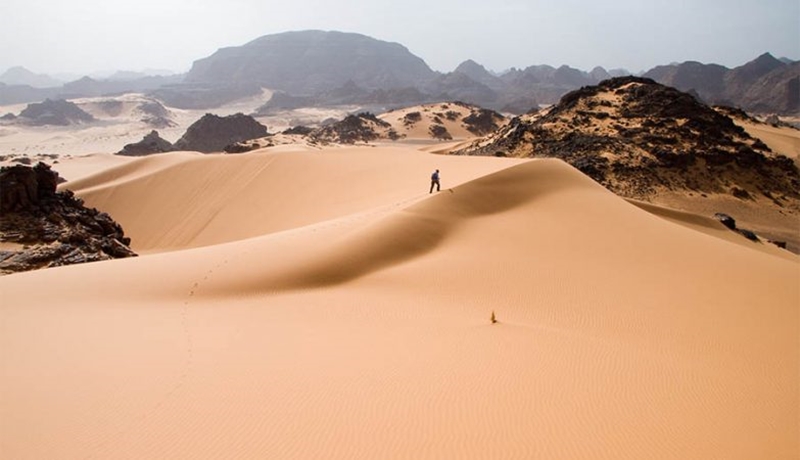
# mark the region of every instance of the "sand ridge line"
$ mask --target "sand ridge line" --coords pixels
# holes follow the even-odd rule
[[[567,187],[589,187],[602,190],[599,185],[578,175],[569,168],[567,174],[578,179],[558,186],[559,181],[545,180],[542,176],[551,171],[564,173],[563,161],[534,160],[509,167],[424,198],[409,206],[388,214],[363,227],[329,242],[310,257],[291,257],[280,265],[279,273],[272,267],[245,280],[231,280],[232,285],[239,285],[242,291],[264,292],[264,286],[269,286],[270,292],[299,290],[332,286],[346,283],[386,268],[413,260],[432,251],[471,220],[506,212]]]
[[[428,191],[431,170],[443,168],[446,187],[463,183],[480,175],[526,161],[513,159],[444,157],[400,147],[380,148],[351,147],[331,150],[323,154],[316,152],[259,152],[242,155],[214,155],[186,157],[179,167],[158,170],[139,179],[109,186],[103,186],[104,180],[115,181],[116,177],[99,175],[91,181],[81,181],[71,187],[88,205],[108,212],[125,230],[135,251],[148,253],[219,244],[298,227],[381,206]],[[246,170],[253,172],[272,159],[272,165],[250,180],[245,178]]]
[[[363,211],[316,223],[245,239],[254,242],[265,242],[270,247],[283,248],[297,244],[306,248],[310,238],[321,244],[319,251],[324,251],[330,245],[359,239],[362,232],[386,218],[434,197],[426,192],[411,197]],[[229,262],[238,261],[245,265],[251,262],[248,258],[254,256],[250,250],[240,250],[226,255],[224,263],[219,263],[205,274],[201,282],[195,282],[190,291],[190,300],[200,296],[201,288],[208,283],[218,286],[227,286],[238,281],[223,277],[218,281],[210,277]],[[216,298],[228,298],[232,295],[240,298],[261,295],[273,295],[285,291],[279,286],[264,282],[255,290],[244,289],[239,290],[226,287],[220,291],[213,287],[201,290],[203,299]],[[290,253],[288,261],[268,265],[272,269],[281,269],[285,264],[290,266],[296,261]],[[240,240],[217,246],[236,248],[245,240]],[[262,257],[267,260],[274,254],[267,252]],[[448,192],[453,193],[450,189],[442,189],[442,193]]]

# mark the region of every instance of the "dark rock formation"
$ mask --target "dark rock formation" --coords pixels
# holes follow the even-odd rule
[[[233,154],[244,153],[258,149],[263,147],[258,143],[236,142],[238,143],[231,144],[225,147],[224,150],[225,153]]]
[[[237,143],[267,136],[268,132],[266,127],[259,123],[252,117],[240,113],[224,117],[211,114],[207,114],[188,128],[186,132],[174,145],[175,149],[197,151],[206,153],[223,151],[226,146]]]
[[[733,231],[754,242],[759,242],[762,240],[753,231],[745,229],[738,228],[734,218],[724,213],[715,213],[714,218],[721,222],[724,226]],[[787,243],[782,241],[777,241],[767,240],[782,249],[787,249]]]
[[[310,127],[304,126],[294,126],[283,131],[282,134],[291,135],[299,135],[303,136],[308,135],[312,133],[314,129]]]
[[[444,126],[436,124],[434,124],[429,127],[429,132],[432,138],[440,140],[452,140],[452,136]]]
[[[129,156],[142,156],[159,153],[169,152],[175,150],[175,147],[169,142],[160,137],[157,131],[153,130],[148,134],[139,142],[125,145],[123,149],[117,153],[118,155]]]
[[[129,247],[130,239],[125,237],[122,229],[108,214],[84,207],[83,202],[69,191],[56,192],[59,175],[44,163],[38,163],[35,167],[17,166],[0,168],[0,242],[18,244],[18,249],[0,251],[0,275],[49,267],[135,256]]]
[[[501,152],[505,155],[521,157],[555,157],[563,159],[618,194],[631,198],[646,199],[663,191],[695,191],[703,193],[730,194],[744,200],[765,197],[780,207],[795,208],[800,204],[800,172],[790,158],[772,153],[763,143],[751,137],[728,117],[712,109],[688,94],[641,77],[622,77],[603,81],[598,86],[585,87],[567,94],[545,115],[515,119],[485,140],[465,149],[460,153],[490,155]]]
[[[473,109],[471,113],[463,118],[462,122],[468,131],[478,136],[482,136],[491,133],[498,129],[501,124],[505,121],[505,117],[492,110],[480,108],[471,108]]]
[[[47,99],[43,102],[30,104],[19,114],[19,121],[25,124],[32,126],[56,125],[63,126],[76,124],[93,122],[95,120],[93,116],[81,109],[73,103],[65,100],[53,100]]]
[[[734,218],[726,214],[722,213],[715,213],[714,218],[721,222],[725,226],[731,230],[736,230],[736,223]]]
[[[4,212],[14,212],[30,210],[39,206],[40,196],[44,198],[54,195],[58,184],[58,176],[45,163],[39,163],[33,168],[22,166],[3,167],[0,172],[0,211]]]
[[[314,142],[327,143],[332,143],[353,144],[357,142],[368,142],[380,139],[389,139],[396,140],[398,135],[392,128],[390,124],[378,118],[373,114],[364,112],[354,115],[348,115],[345,119],[317,129],[307,136]]]

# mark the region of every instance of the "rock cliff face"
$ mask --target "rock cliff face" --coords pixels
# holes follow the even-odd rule
[[[123,230],[108,214],[84,207],[83,202],[69,191],[57,192],[56,187],[60,177],[43,162],[33,167],[18,165],[0,169],[0,241],[3,245],[0,255],[0,275],[43,268],[128,257],[137,255],[129,248],[130,239],[125,237]]]
[[[251,117],[240,113],[224,117],[211,114],[207,114],[188,128],[186,132],[174,145],[176,150],[189,150],[207,153],[224,151],[225,147],[235,143],[268,136],[268,129]]]

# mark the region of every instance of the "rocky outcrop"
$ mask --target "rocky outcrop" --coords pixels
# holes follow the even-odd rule
[[[390,123],[384,121],[369,113],[361,113],[353,115],[348,115],[345,119],[317,129],[311,132],[308,136],[312,141],[325,144],[331,143],[350,144],[354,144],[358,142],[370,142],[379,139],[387,139],[396,140],[398,137],[397,133],[393,130]]]
[[[495,111],[481,108],[471,107],[471,113],[463,118],[462,122],[468,131],[477,136],[483,136],[497,130],[505,121],[505,117]]]
[[[129,248],[130,239],[124,236],[124,231],[108,214],[84,206],[82,201],[69,191],[56,192],[59,175],[43,162],[33,167],[18,165],[0,169],[0,241],[5,249],[0,250],[0,275],[43,268],[128,257],[137,255]]]
[[[153,130],[140,141],[136,143],[127,144],[117,155],[128,156],[142,156],[173,151],[175,150],[175,147],[169,142],[160,137],[157,131]]]
[[[560,102],[545,114],[515,119],[506,127],[465,149],[460,153],[525,157],[554,157],[563,159],[618,194],[629,198],[646,199],[665,191],[686,191],[726,194],[746,201],[761,197],[778,207],[797,208],[800,204],[800,173],[790,158],[775,154],[762,142],[751,137],[727,116],[712,109],[690,95],[645,78],[622,77],[607,80],[596,86],[585,87],[565,95]]]
[[[45,199],[54,195],[60,178],[45,163],[40,163],[33,167],[21,166],[3,167],[0,171],[0,210],[4,213],[32,210],[38,207],[40,203],[40,198]]]
[[[30,104],[19,114],[18,122],[31,126],[39,126],[52,125],[65,126],[92,122],[95,120],[93,116],[81,109],[73,103],[65,100],[53,100],[47,99],[43,102]]]
[[[750,230],[744,229],[738,227],[734,218],[727,214],[723,213],[715,213],[714,218],[727,228],[754,242],[761,242],[762,240],[757,234]],[[787,241],[778,241],[770,239],[767,239],[768,242],[782,249],[787,249]]]
[[[207,153],[224,151],[226,146],[240,142],[268,136],[268,131],[266,127],[259,123],[252,117],[239,113],[234,115],[223,117],[211,114],[207,114],[188,128],[186,132],[174,145],[175,149],[197,151]]]

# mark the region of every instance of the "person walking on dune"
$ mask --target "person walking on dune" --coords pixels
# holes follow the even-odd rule
[[[431,184],[429,194],[433,192],[434,186],[436,187],[437,192],[440,191],[440,184],[439,171],[437,168],[431,176]]]

